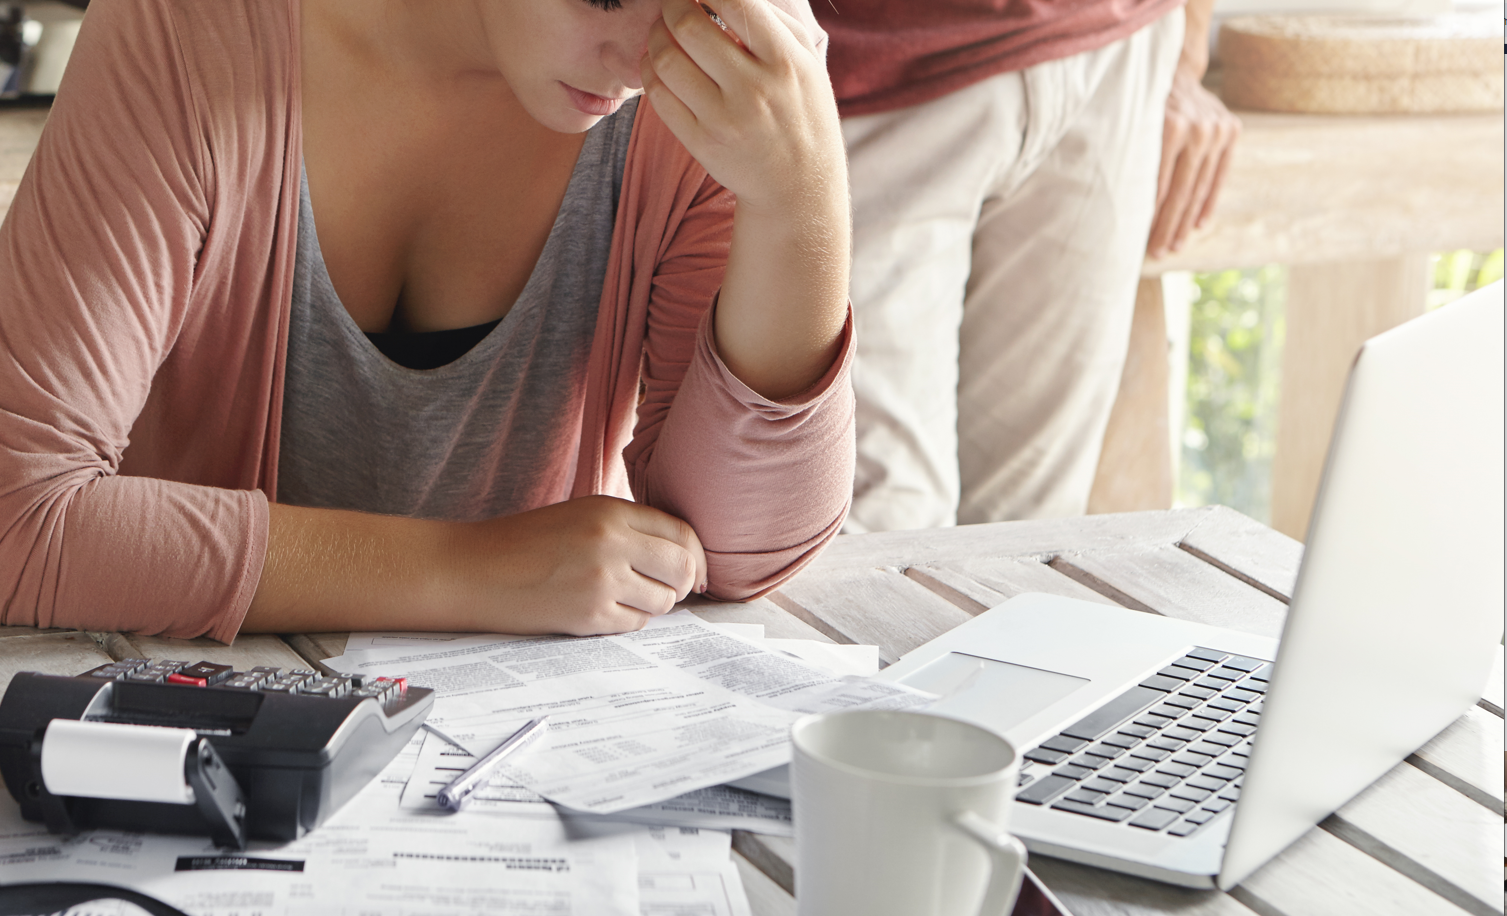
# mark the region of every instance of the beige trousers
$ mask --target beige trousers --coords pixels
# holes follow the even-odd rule
[[[858,401],[855,500],[845,531],[910,529],[976,522],[1083,514],[1124,364],[1138,276],[1154,209],[1165,102],[1182,43],[1183,17],[1180,9],[1125,39],[1098,50],[993,77],[934,101],[896,111],[844,119],[854,197],[853,299],[859,344],[853,379]]]

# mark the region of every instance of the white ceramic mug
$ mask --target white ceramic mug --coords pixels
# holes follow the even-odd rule
[[[922,713],[878,710],[837,712],[804,717],[793,725],[792,791],[797,852],[796,893],[799,916],[1009,916],[1019,890],[1027,859],[1024,845],[1004,831],[1019,768],[1015,751],[1006,740],[976,725]]]

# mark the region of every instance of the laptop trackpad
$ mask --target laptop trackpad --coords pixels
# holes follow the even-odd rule
[[[938,694],[940,699],[922,709],[977,724],[1001,734],[1088,683],[1090,679],[954,652],[934,661],[899,679],[900,683]],[[782,766],[728,783],[738,788],[788,798],[790,794],[788,766]]]
[[[1086,678],[955,652],[951,652],[901,678],[901,683],[940,695],[940,699],[928,707],[929,711],[972,722],[1002,734],[1089,682]]]

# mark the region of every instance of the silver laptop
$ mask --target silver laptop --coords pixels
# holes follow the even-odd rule
[[[930,710],[985,725],[1009,738],[1025,755],[1011,826],[1032,851],[1187,886],[1231,888],[1457,718],[1480,697],[1503,633],[1504,484],[1504,308],[1501,282],[1366,342],[1351,371],[1281,641],[1103,605],[1039,594],[1020,595],[904,656],[878,675],[944,695]],[[778,788],[773,770],[744,784],[765,791]]]

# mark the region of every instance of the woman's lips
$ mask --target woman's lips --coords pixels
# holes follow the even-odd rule
[[[601,96],[578,89],[562,82],[573,106],[583,113],[595,116],[606,116],[615,113],[627,99],[625,98],[610,98]]]

